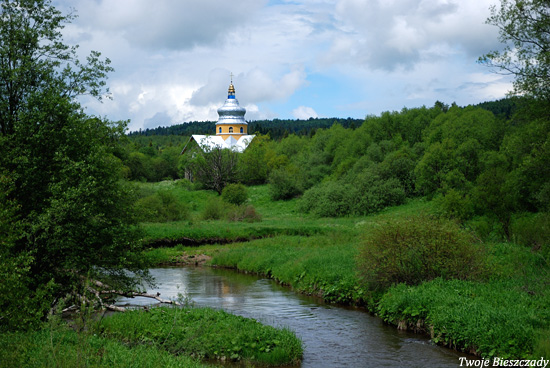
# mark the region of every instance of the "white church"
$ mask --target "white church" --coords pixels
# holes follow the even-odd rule
[[[240,106],[238,101],[235,96],[235,89],[231,80],[228,92],[228,96],[223,106],[217,110],[219,116],[216,128],[215,135],[192,135],[190,139],[184,148],[182,154],[192,147],[197,144],[203,151],[217,147],[231,149],[237,152],[243,152],[254,138],[254,135],[248,135],[248,125],[244,117],[246,109]]]

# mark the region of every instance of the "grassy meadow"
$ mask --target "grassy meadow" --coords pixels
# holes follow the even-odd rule
[[[212,364],[227,362],[241,363],[247,366],[266,366],[295,365],[300,362],[302,355],[301,341],[290,330],[266,326],[253,319],[245,318],[210,308],[200,308],[187,304],[179,308],[157,307],[144,310],[137,309],[98,318],[86,313],[76,316],[66,324],[55,316],[39,330],[33,331],[4,333],[0,335],[0,367],[104,367],[191,368],[208,367]]]
[[[429,334],[436,343],[489,358],[538,357],[550,355],[550,318],[549,265],[541,254],[512,242],[504,243],[481,239],[470,231],[477,223],[466,224],[467,230],[443,226],[437,243],[453,245],[449,240],[456,231],[461,231],[469,245],[467,258],[472,264],[461,264],[460,253],[454,258],[440,249],[429,248],[423,253],[413,253],[414,259],[421,258],[418,270],[392,270],[394,255],[372,253],[384,260],[382,273],[388,281],[388,287],[377,289],[369,288],[361,271],[362,255],[371,234],[382,234],[387,224],[398,223],[406,232],[409,220],[437,215],[437,208],[432,200],[414,199],[403,205],[388,208],[374,215],[357,217],[323,218],[299,212],[300,200],[271,201],[267,185],[248,187],[248,205],[252,205],[262,220],[254,222],[204,219],[203,215],[209,201],[218,197],[214,192],[189,190],[168,182],[141,185],[151,187],[171,187],[175,195],[188,210],[185,220],[162,223],[145,223],[146,238],[151,244],[160,239],[171,239],[175,245],[171,247],[152,247],[144,255],[152,264],[177,263],[186,257],[205,255],[209,257],[208,264],[267,276],[302,293],[319,296],[330,302],[363,306],[387,322],[401,328]],[[426,281],[409,284],[393,278],[393,274],[410,276],[428,268],[435,269],[434,276],[419,275]],[[178,245],[178,240],[190,238],[205,242],[223,240],[218,244],[195,246]],[[428,228],[425,232],[428,237],[438,229]]]

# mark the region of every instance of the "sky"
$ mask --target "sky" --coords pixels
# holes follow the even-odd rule
[[[310,117],[362,118],[384,112],[424,106],[433,106],[436,101],[462,106],[503,98],[511,88],[511,79],[477,63],[477,59],[485,53],[502,48],[498,40],[498,29],[485,23],[492,5],[499,5],[497,0],[161,0],[52,0],[52,4],[65,13],[71,11],[78,16],[63,29],[65,43],[78,44],[82,59],[93,49],[109,59],[115,70],[107,81],[113,99],[100,102],[89,97],[81,97],[87,113],[113,120],[130,120],[129,131],[194,121],[218,120],[217,110],[225,101],[232,74],[237,98],[246,111],[247,121],[266,119],[306,119]]]

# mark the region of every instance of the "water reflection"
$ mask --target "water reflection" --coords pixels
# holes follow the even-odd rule
[[[459,367],[458,357],[465,355],[446,349],[431,345],[428,339],[414,334],[398,331],[393,327],[384,325],[381,320],[360,310],[337,307],[325,304],[315,299],[300,295],[278,285],[270,280],[225,270],[205,268],[160,268],[150,270],[159,286],[149,292],[160,292],[162,298],[176,298],[180,295],[192,299],[196,305],[218,308],[246,317],[254,318],[264,323],[280,327],[287,327],[295,331],[304,343],[304,356],[302,367]],[[117,304],[126,304],[143,305],[154,304],[154,300],[143,298],[121,299]]]

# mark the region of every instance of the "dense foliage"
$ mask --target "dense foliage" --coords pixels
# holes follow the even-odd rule
[[[500,6],[491,6],[491,16],[486,22],[499,28],[499,39],[505,46],[504,51],[493,51],[480,58],[480,62],[499,69],[504,72],[515,76],[514,87],[514,93],[529,96],[550,103],[550,58],[549,54],[550,40],[548,36],[550,29],[550,4],[544,0],[501,0]]]
[[[358,259],[358,265],[361,276],[368,288],[373,290],[384,289],[396,284],[403,283],[410,285],[415,285],[438,278],[449,279],[476,279],[482,275],[484,254],[481,247],[476,246],[471,236],[460,228],[456,223],[448,220],[436,219],[424,215],[382,223],[366,233],[363,246]]]
[[[75,297],[83,291],[83,277],[106,278],[113,287],[130,287],[140,280],[128,276],[127,270],[132,270],[136,276],[144,275],[136,252],[139,248],[131,206],[132,202],[127,187],[120,181],[122,166],[115,154],[125,128],[125,123],[113,123],[85,115],[74,97],[85,92],[101,98],[106,74],[111,70],[108,60],[100,61],[98,52],[92,52],[84,65],[76,57],[76,48],[63,45],[60,30],[70,19],[51,6],[49,1],[3,0],[0,4],[0,147],[0,227],[3,231],[0,264],[0,275],[12,283],[3,283],[0,298],[0,324],[3,329],[18,329],[36,325],[52,306],[68,295]]]
[[[273,200],[283,200],[303,196],[300,207],[304,211],[320,216],[341,216],[369,214],[418,196],[436,199],[442,215],[459,220],[483,234],[510,239],[514,214],[546,212],[550,202],[548,140],[550,125],[544,113],[544,103],[537,100],[516,97],[468,107],[450,106],[438,101],[431,108],[423,107],[383,113],[379,116],[368,116],[363,124],[347,128],[336,123],[325,129],[317,127],[314,134],[306,135],[291,134],[276,141],[268,135],[257,135],[245,152],[224,160],[231,164],[228,174],[214,174],[216,165],[206,164],[206,159],[211,153],[194,158],[188,154],[170,159],[180,169],[174,177],[182,177],[186,170],[199,173],[194,180],[221,193],[225,184],[239,182],[248,185],[269,183]],[[173,156],[178,149],[166,145],[176,141],[168,136],[148,136],[149,144],[140,147],[127,145],[127,157],[145,157],[152,162],[166,156],[166,150]],[[133,173],[148,165],[139,165],[123,159],[128,172]],[[221,150],[216,161],[220,163],[218,172],[223,172],[223,158]],[[162,175],[150,174],[147,181]],[[150,165],[158,169],[169,165]]]
[[[310,135],[314,134],[315,130],[321,128],[328,128],[335,124],[339,124],[347,128],[354,128],[359,126],[363,123],[363,119],[355,119],[349,118],[345,119],[339,118],[310,118],[306,120],[296,119],[283,119],[263,120],[249,121],[248,134],[256,134],[269,135],[274,139],[279,139],[290,134],[305,135]],[[195,121],[164,127],[160,127],[136,131],[128,134],[133,139],[154,138],[157,136],[190,136],[194,134],[204,135],[211,134],[215,131],[215,122],[211,121],[204,121],[200,122]]]

